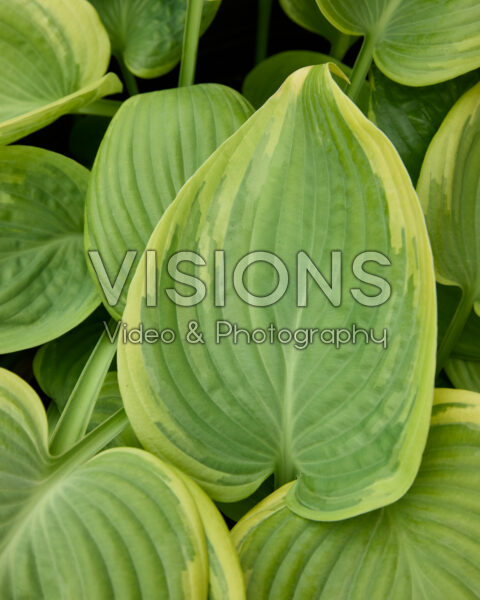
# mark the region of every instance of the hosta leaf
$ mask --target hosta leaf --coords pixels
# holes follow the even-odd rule
[[[137,76],[144,78],[153,78],[164,74],[173,69],[180,60],[181,54],[187,4],[187,0],[90,0],[97,10],[109,34],[112,45],[112,52],[125,63],[129,70]],[[221,0],[205,0],[202,22],[202,33],[208,28],[220,5]]]
[[[344,518],[393,501],[406,491],[416,475],[427,432],[433,389],[432,373],[436,338],[434,277],[431,254],[419,203],[403,165],[390,142],[338,88],[325,65],[298,70],[188,181],[154,231],[147,248],[158,251],[158,307],[145,306],[145,257],[139,267],[130,290],[123,323],[129,329],[142,323],[145,329],[174,328],[178,339],[170,344],[119,344],[120,389],[132,424],[142,444],[166,457],[194,477],[215,500],[232,502],[249,496],[274,472],[278,483],[299,477],[288,498],[296,512],[327,520]],[[231,337],[215,343],[215,327],[220,319],[250,330],[272,326],[299,331],[306,329],[369,327],[378,339],[388,329],[388,344],[346,344],[340,350],[317,338],[305,351],[277,341],[261,344],[233,343]],[[250,306],[233,290],[232,273],[236,264],[250,252],[259,250],[277,255],[293,278],[280,301],[263,307]],[[341,305],[333,305],[309,278],[307,307],[298,310],[295,278],[297,254],[304,249],[323,273],[331,272],[331,250],[343,248],[344,262]],[[393,294],[381,307],[364,306],[372,299],[354,300],[350,290],[359,288],[372,295],[379,291],[362,285],[349,270],[353,260],[368,248],[390,257],[387,277]],[[196,307],[177,306],[166,294],[174,288],[180,296],[191,296],[191,287],[176,285],[166,271],[171,256],[186,249],[200,254],[207,266],[181,265],[180,271],[202,278],[209,293]],[[266,296],[279,284],[274,270],[258,263],[248,274],[245,285],[256,296]],[[219,248],[226,254],[225,307],[215,307],[214,271],[213,255]],[[185,335],[191,321],[197,322],[206,344],[190,344]],[[149,287],[155,270],[150,262]]]
[[[68,158],[42,149],[18,146],[0,148],[0,352],[5,353],[36,346],[58,337],[83,321],[95,308],[100,300],[88,271],[83,249],[84,203],[89,177],[87,170]]]
[[[332,62],[341,68],[349,77],[352,69],[326,55],[317,52],[294,50],[276,54],[259,63],[245,78],[242,91],[245,97],[257,108],[264,104],[268,98],[272,96],[284,82],[288,76],[302,67]],[[370,93],[367,84],[362,89],[358,104],[365,113],[368,107]],[[337,75],[335,79],[342,89],[347,89],[348,83],[344,78]]]
[[[189,478],[184,476],[184,481],[196,503],[204,526],[207,544],[209,567],[209,587],[208,600],[245,600],[245,586],[238,556],[234,547],[232,538],[224,520],[219,512],[204,491]]]
[[[418,193],[424,209],[427,225],[430,234],[435,261],[437,280],[444,285],[455,285],[461,288],[463,293],[472,297],[472,303],[477,302],[476,310],[480,315],[480,217],[477,209],[480,201],[478,194],[480,178],[480,85],[479,83],[459,100],[450,112],[432,141],[423,165],[418,185]]]
[[[432,598],[443,600],[477,598],[480,587],[480,507],[478,501],[480,490],[480,395],[458,390],[437,390],[431,431],[419,474],[413,486],[405,496],[395,504],[359,517],[336,523],[317,523],[295,516],[286,505],[287,486],[277,491],[242,520],[232,531],[239,552],[247,584],[247,598],[254,600],[285,600],[313,598],[320,600],[375,600],[417,598]]]
[[[89,600],[144,598],[158,598],[203,600],[207,597],[208,575],[207,545],[211,556],[222,556],[222,564],[231,568],[232,576],[239,580],[231,544],[225,530],[204,531],[201,519],[207,520],[212,528],[219,527],[214,507],[205,496],[197,503],[184,477],[146,452],[135,449],[113,449],[89,458],[95,451],[95,438],[90,436],[63,456],[54,458],[49,454],[47,446],[47,423],[41,401],[27,384],[8,371],[0,370],[0,480],[2,491],[0,502],[0,593],[2,598],[35,598]],[[242,598],[241,588],[232,598]]]
[[[437,85],[418,88],[413,88],[396,83],[386,77],[375,67],[371,78],[372,90],[370,110],[369,116],[387,135],[394,144],[408,170],[413,182],[417,182],[420,171],[426,152],[431,141],[448,112],[460,97],[465,92],[479,81],[480,73],[476,71]]]
[[[230,88],[218,85],[200,85],[179,89],[156,92],[132,98],[124,104],[113,120],[100,149],[94,166],[87,204],[86,249],[98,251],[110,282],[115,282],[127,252],[137,250],[139,259],[156,224],[185,182],[216,149],[221,143],[238,129],[252,113],[252,109],[246,100]],[[105,298],[105,305],[115,318],[120,318],[124,309],[128,288],[137,260],[131,266],[128,277],[119,298]]]
[[[280,0],[280,4],[285,12],[294,22],[308,30],[318,34],[326,38],[331,43],[333,48],[338,44],[339,40],[342,36],[341,32],[333,26],[330,23],[323,15],[319,9],[315,0]],[[345,53],[355,40],[353,36],[346,44],[344,49]]]
[[[437,281],[442,284],[458,286],[462,292],[462,298],[438,352],[437,371],[445,364],[461,335],[473,307],[480,316],[480,214],[478,210],[480,178],[480,84],[477,84],[459,100],[449,113],[430,145],[421,172],[418,184],[418,192],[424,211],[434,253]]]
[[[7,144],[47,125],[68,112],[73,112],[103,96],[121,91],[121,83],[114,74],[105,75],[110,59],[110,47],[108,36],[92,6],[84,0],[0,0],[0,144]]]
[[[480,66],[480,31],[478,24],[480,17],[480,4],[475,0],[390,0],[358,0],[353,3],[349,0],[316,0],[325,17],[336,27],[345,33],[365,36],[378,67],[390,78],[400,83],[413,86],[425,86],[439,83],[463,74]]]

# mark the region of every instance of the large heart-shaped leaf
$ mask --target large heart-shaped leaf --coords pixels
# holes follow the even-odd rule
[[[448,112],[459,98],[470,88],[479,81],[480,72],[476,71],[437,85],[418,88],[413,88],[401,85],[389,79],[374,67],[371,79],[372,90],[369,116],[387,135],[394,144],[408,170],[413,182],[417,182],[426,152],[431,141]]]
[[[121,83],[114,74],[105,75],[110,59],[110,46],[107,33],[102,25],[96,12],[86,0],[0,0],[0,144],[7,144],[49,124],[62,115],[75,111],[103,96],[121,91]]]
[[[303,67],[331,62],[339,66],[348,77],[351,72],[350,68],[326,55],[317,52],[296,50],[276,54],[259,63],[249,72],[244,81],[242,91],[245,97],[257,108],[264,104],[269,97],[273,95],[284,82],[289,75]],[[366,84],[362,89],[357,105],[365,112],[367,111],[371,92]],[[335,79],[342,89],[348,88],[348,83],[343,76],[336,76]]]
[[[478,499],[480,492],[480,395],[454,390],[437,390],[430,435],[418,477],[406,496],[394,504],[362,516],[337,523],[315,523],[296,516],[286,506],[287,486],[276,492],[245,517],[233,530],[233,536],[239,551],[247,585],[247,598],[254,600],[285,600],[314,598],[320,600],[371,600],[429,598],[444,600],[478,598],[480,587],[480,506]]]
[[[167,73],[177,65],[181,56],[187,4],[186,0],[90,0],[97,10],[109,34],[112,45],[112,51],[128,68],[136,76],[144,78],[153,78]],[[202,33],[206,30],[215,16],[222,0],[205,0],[202,21]]]
[[[390,78],[400,83],[413,86],[426,86],[448,80],[480,67],[480,4],[476,0],[385,0],[316,0],[323,13],[333,25],[345,33],[365,36],[369,54],[373,54],[377,66]]]
[[[274,96],[196,172],[161,219],[147,246],[157,254],[159,278],[152,260],[148,268],[149,305],[157,289],[157,307],[145,306],[146,254],[131,285],[124,318],[125,328],[170,329],[178,336],[174,343],[136,344],[119,342],[120,389],[132,423],[142,445],[165,456],[192,476],[217,500],[231,502],[250,496],[273,472],[279,484],[299,477],[289,496],[289,503],[298,513],[326,520],[343,518],[392,502],[406,491],[416,474],[426,438],[433,391],[433,370],[436,336],[435,293],[432,259],[421,209],[407,173],[390,142],[343,93],[332,79],[328,65],[297,70]],[[259,332],[247,344],[245,332],[233,340],[233,326]],[[206,343],[195,343],[195,335],[185,336],[197,323]],[[302,266],[309,258],[321,292]],[[365,269],[376,277],[360,273],[359,260],[378,260]],[[334,347],[338,335],[348,343]],[[295,339],[283,332],[287,328],[295,332]]]
[[[51,600],[102,600],[139,598],[206,599],[208,586],[208,556],[221,557],[212,567],[213,577],[222,580],[230,577],[239,582],[237,561],[225,526],[221,527],[221,518],[207,497],[197,500],[192,483],[186,484],[183,476],[144,451],[133,449],[114,449],[93,456],[101,446],[98,434],[91,434],[66,454],[55,458],[49,454],[47,444],[47,423],[41,402],[32,389],[16,376],[2,369],[0,373],[0,480],[2,491],[0,502],[0,593],[2,598],[47,598]],[[241,581],[236,594],[210,597],[242,599]],[[205,531],[201,520],[208,522],[212,531]]]
[[[41,149],[18,146],[0,148],[0,352],[5,353],[36,346],[58,337],[80,323],[95,309],[100,300],[88,271],[83,249],[84,203],[90,173],[83,167],[66,157]]]
[[[244,98],[230,88],[214,84],[195,86],[146,94],[132,98],[125,103],[114,118],[99,151],[93,170],[86,211],[87,224],[86,246],[94,265],[96,282],[102,279],[105,304],[114,317],[121,318],[125,305],[128,288],[140,256],[156,224],[185,182],[217,148],[220,144],[237,130],[252,113],[252,108]],[[108,288],[112,293],[105,297]]]
[[[418,184],[418,193],[423,206],[434,255],[437,280],[444,285],[455,285],[462,289],[462,298],[439,351],[438,369],[444,365],[461,335],[473,307],[480,316],[480,214],[479,207],[480,165],[480,84],[477,84],[459,100],[449,113],[430,145],[422,169]]]

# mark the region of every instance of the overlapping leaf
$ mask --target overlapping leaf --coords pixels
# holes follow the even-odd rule
[[[7,144],[47,125],[68,112],[73,112],[103,96],[121,91],[121,83],[114,74],[105,75],[110,59],[110,46],[107,34],[92,6],[84,0],[0,0],[0,144]]]
[[[295,71],[303,67],[332,62],[341,68],[344,73],[350,76],[351,72],[350,68],[326,55],[316,52],[296,50],[276,54],[259,63],[245,78],[242,91],[246,98],[258,109],[269,97],[273,95],[289,76]],[[363,111],[367,112],[370,96],[369,88],[366,84],[362,89],[358,104]],[[336,81],[342,89],[347,89],[348,83],[344,77],[334,75]]]
[[[127,252],[136,250],[139,258],[156,224],[185,182],[216,149],[221,143],[238,129],[253,112],[246,100],[235,91],[221,85],[201,85],[147,94],[132,98],[124,104],[113,120],[100,149],[93,171],[86,212],[87,223],[86,248],[98,252],[110,282],[116,281]],[[120,298],[105,299],[106,308],[117,318],[121,317],[125,304],[127,291],[138,260],[131,265]],[[98,271],[93,277],[98,284]]]
[[[441,284],[459,286],[463,296],[439,350],[438,367],[443,367],[461,335],[473,307],[480,316],[480,214],[479,210],[480,158],[480,84],[477,84],[459,100],[449,113],[429,147],[421,172],[418,184],[418,192],[424,211],[434,254],[437,279]]]
[[[477,302],[476,311],[480,315],[480,220],[478,208],[480,200],[478,196],[480,177],[480,86],[479,83],[461,98],[449,113],[430,146],[423,165],[418,185],[418,193],[423,206],[434,253],[437,278],[440,283],[447,285],[455,285],[461,288],[463,293],[471,297],[471,304]]]
[[[147,247],[158,252],[158,307],[145,307],[145,261],[140,264],[130,290],[124,320],[127,327],[174,328],[178,338],[171,344],[119,345],[119,379],[126,408],[137,435],[144,446],[166,457],[196,479],[215,500],[231,502],[250,496],[273,472],[278,484],[299,477],[287,500],[297,513],[331,521],[361,513],[397,499],[413,483],[425,442],[432,399],[435,344],[435,295],[432,259],[421,210],[409,178],[391,143],[337,87],[326,65],[296,71],[282,88],[193,175],[155,229]],[[249,329],[274,327],[294,330],[366,327],[378,338],[387,330],[388,344],[349,343],[338,348],[317,338],[305,351],[279,342],[258,344],[215,339],[219,319]],[[239,259],[257,250],[274,253],[292,275],[292,283],[278,302],[262,307],[249,306],[233,291],[232,272]],[[331,250],[343,248],[342,300],[334,307],[309,278],[307,308],[297,308],[295,277],[297,252],[306,251],[322,273],[331,273]],[[355,301],[349,290],[361,288],[364,294],[378,295],[378,289],[361,284],[348,269],[355,257],[367,249],[384,254],[391,263],[387,270],[371,268],[391,283],[392,294],[389,300],[376,308]],[[164,293],[168,289],[188,298],[192,287],[176,284],[166,272],[171,256],[184,249],[200,254],[206,265],[181,264],[180,271],[201,278],[209,293],[197,306],[176,306]],[[245,277],[245,285],[255,296],[267,296],[279,285],[274,269],[256,264]],[[213,252],[224,249],[226,263],[225,306],[215,306]],[[189,343],[186,334],[193,321],[206,343]],[[147,274],[156,273],[151,264]]]
[[[426,152],[431,141],[449,111],[455,103],[465,92],[479,81],[480,73],[476,71],[437,85],[418,88],[413,88],[395,83],[382,74],[380,70],[374,68],[371,76],[372,92],[369,116],[387,135],[394,144],[408,170],[413,182],[417,182]]]
[[[132,73],[142,78],[153,78],[164,74],[173,69],[180,60],[181,54],[187,4],[186,0],[90,0],[97,10],[110,36],[113,53],[123,61]],[[202,33],[208,28],[220,5],[221,0],[205,0],[202,22]]]
[[[208,587],[208,556],[222,556],[214,571],[220,579],[230,577],[239,584],[235,594],[220,596],[212,594],[211,599],[229,598],[242,600],[243,594],[237,561],[226,528],[222,528],[214,507],[207,498],[197,501],[190,485],[172,469],[144,451],[129,449],[114,449],[95,455],[95,439],[90,436],[63,456],[54,458],[48,453],[46,417],[39,398],[21,379],[5,370],[0,370],[0,479],[2,491],[0,502],[0,594],[2,598],[35,598],[89,600],[165,597],[181,600],[206,600]],[[207,520],[214,531],[204,532],[202,518]]]
[[[480,66],[480,4],[474,0],[383,0],[315,0],[323,13],[333,25],[345,33],[365,36],[370,49],[373,53],[377,66],[390,78],[405,85],[424,86],[439,83],[463,74]]]
[[[286,505],[287,486],[278,491],[257,507],[234,528],[233,536],[239,551],[247,585],[247,598],[254,600],[287,600],[313,598],[320,600],[375,600],[417,598],[433,598],[444,600],[477,598],[480,588],[480,507],[478,501],[480,490],[480,395],[454,390],[437,390],[431,431],[419,474],[413,486],[405,496],[395,504],[359,517],[332,524],[308,521],[293,514]]]
[[[36,346],[62,335],[83,321],[95,308],[100,300],[88,271],[83,249],[84,203],[89,177],[86,169],[68,158],[45,150],[29,147],[14,146],[0,148],[0,352],[5,353]]]

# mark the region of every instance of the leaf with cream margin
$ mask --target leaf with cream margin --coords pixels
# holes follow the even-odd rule
[[[439,389],[436,393],[430,434],[418,476],[409,492],[396,503],[376,511],[337,523],[315,523],[296,516],[287,508],[288,485],[276,492],[253,510],[234,528],[232,534],[239,552],[247,586],[247,598],[253,600],[286,600],[314,598],[318,600],[371,600],[429,598],[444,600],[478,598],[480,587],[480,508],[478,500],[480,493],[480,396],[466,391]]]
[[[0,0],[0,144],[8,144],[44,127],[63,115],[75,111],[107,95],[121,92],[122,86],[117,76],[111,73],[105,75],[110,59],[110,45],[107,34],[95,10],[86,0]]]
[[[113,54],[122,61],[133,74],[142,78],[154,78],[170,72],[178,63],[181,57],[187,5],[187,0],[90,0],[97,10],[110,36]],[[222,0],[205,0],[202,19],[201,33],[205,32],[217,13]]]
[[[347,34],[365,36],[365,51],[372,56],[380,70],[391,79],[405,85],[424,86],[436,84],[453,78],[480,67],[480,4],[476,0],[384,0],[316,0],[325,17],[337,28]]]
[[[89,274],[83,248],[84,214],[84,202],[90,173],[79,164],[59,154],[33,147],[12,146],[0,147],[0,353],[7,353],[37,346],[62,335],[82,322],[100,304],[100,298]]]
[[[350,76],[351,72],[350,68],[326,55],[317,52],[296,50],[279,53],[271,56],[254,67],[247,75],[243,83],[242,94],[257,108],[263,105],[279,88],[283,84],[287,77],[300,68],[313,65],[332,62],[341,68],[346,75]],[[366,83],[362,89],[357,105],[366,113],[368,109],[370,94],[370,89]],[[344,77],[334,74],[335,80],[344,91],[350,85]]]
[[[221,582],[222,576],[241,582],[238,561],[226,528],[219,525],[221,518],[210,500],[204,496],[199,500],[184,476],[145,451],[134,449],[115,449],[97,453],[114,430],[120,431],[126,419],[117,413],[103,429],[90,434],[65,454],[54,457],[48,451],[46,416],[40,399],[26,383],[10,372],[0,369],[0,479],[3,492],[0,501],[0,594],[2,598],[34,598],[90,600],[167,597],[171,600],[203,600],[207,599],[209,575],[208,556],[221,557],[213,568]],[[240,600],[244,597],[241,586],[231,595],[209,597]],[[202,520],[206,520],[209,530],[205,531]]]
[[[436,339],[435,286],[431,252],[420,205],[407,173],[391,143],[342,92],[333,80],[328,65],[298,70],[187,182],[156,228],[147,246],[156,252],[159,269],[149,268],[150,286],[157,272],[158,307],[145,306],[145,255],[130,287],[124,318],[126,327],[174,328],[178,338],[172,344],[125,344],[119,339],[118,369],[121,393],[134,430],[144,447],[165,457],[195,479],[218,502],[234,502],[248,497],[274,472],[277,486],[297,478],[287,500],[294,511],[314,519],[337,520],[390,503],[405,493],[415,477],[426,440],[433,393],[433,374]],[[215,326],[220,319],[250,330],[273,327],[299,331],[317,328],[367,328],[383,343],[366,343],[366,333],[338,349],[327,342],[333,334],[317,335],[305,351],[283,343],[246,344],[244,334],[237,345],[224,337],[215,343]],[[297,293],[294,278],[298,253],[305,250],[328,280],[331,276],[331,251],[343,248],[343,279],[331,285],[344,298],[328,300],[308,276],[307,307],[297,308],[307,298]],[[201,278],[209,294],[195,306],[177,306],[178,302],[191,303],[192,287],[175,284],[166,267],[173,275],[177,251],[194,251],[206,260],[205,266],[182,262],[178,271]],[[290,286],[281,288],[273,266],[259,262],[234,280],[239,295],[233,290],[232,271],[242,257],[261,249],[279,270],[282,262],[292,277]],[[379,263],[365,268],[376,275],[384,290],[360,282],[349,269],[356,257],[367,249],[378,252]],[[214,251],[223,249],[227,267],[223,294],[220,262],[214,288]],[[185,335],[194,320],[206,343],[190,344]],[[249,306],[241,297],[251,302],[256,298],[263,306]]]
[[[461,335],[472,309],[480,316],[480,213],[478,209],[480,201],[480,84],[477,84],[458,101],[449,113],[429,146],[421,172],[417,188],[424,212],[433,250],[437,281],[442,284],[460,287],[462,294],[461,300],[440,346],[438,360],[437,371],[444,366]]]
[[[212,153],[247,120],[254,110],[238,92],[222,85],[206,84],[145,94],[134,97],[125,102],[112,121],[100,148],[94,166],[87,200],[85,246],[91,258],[92,252],[98,252],[99,264],[91,269],[94,280],[103,296],[106,308],[117,320],[122,317],[129,285],[140,257],[154,228],[183,185]],[[104,290],[117,281],[128,251],[137,251],[137,259],[132,263],[128,263],[129,268],[125,283],[113,297],[106,297]],[[107,276],[102,290],[99,284],[103,269]]]

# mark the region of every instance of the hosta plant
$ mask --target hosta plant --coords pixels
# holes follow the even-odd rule
[[[480,429],[480,7],[475,0],[357,0],[258,0],[240,5],[229,0],[0,0],[0,503],[0,598],[7,600],[215,600],[480,599]]]

